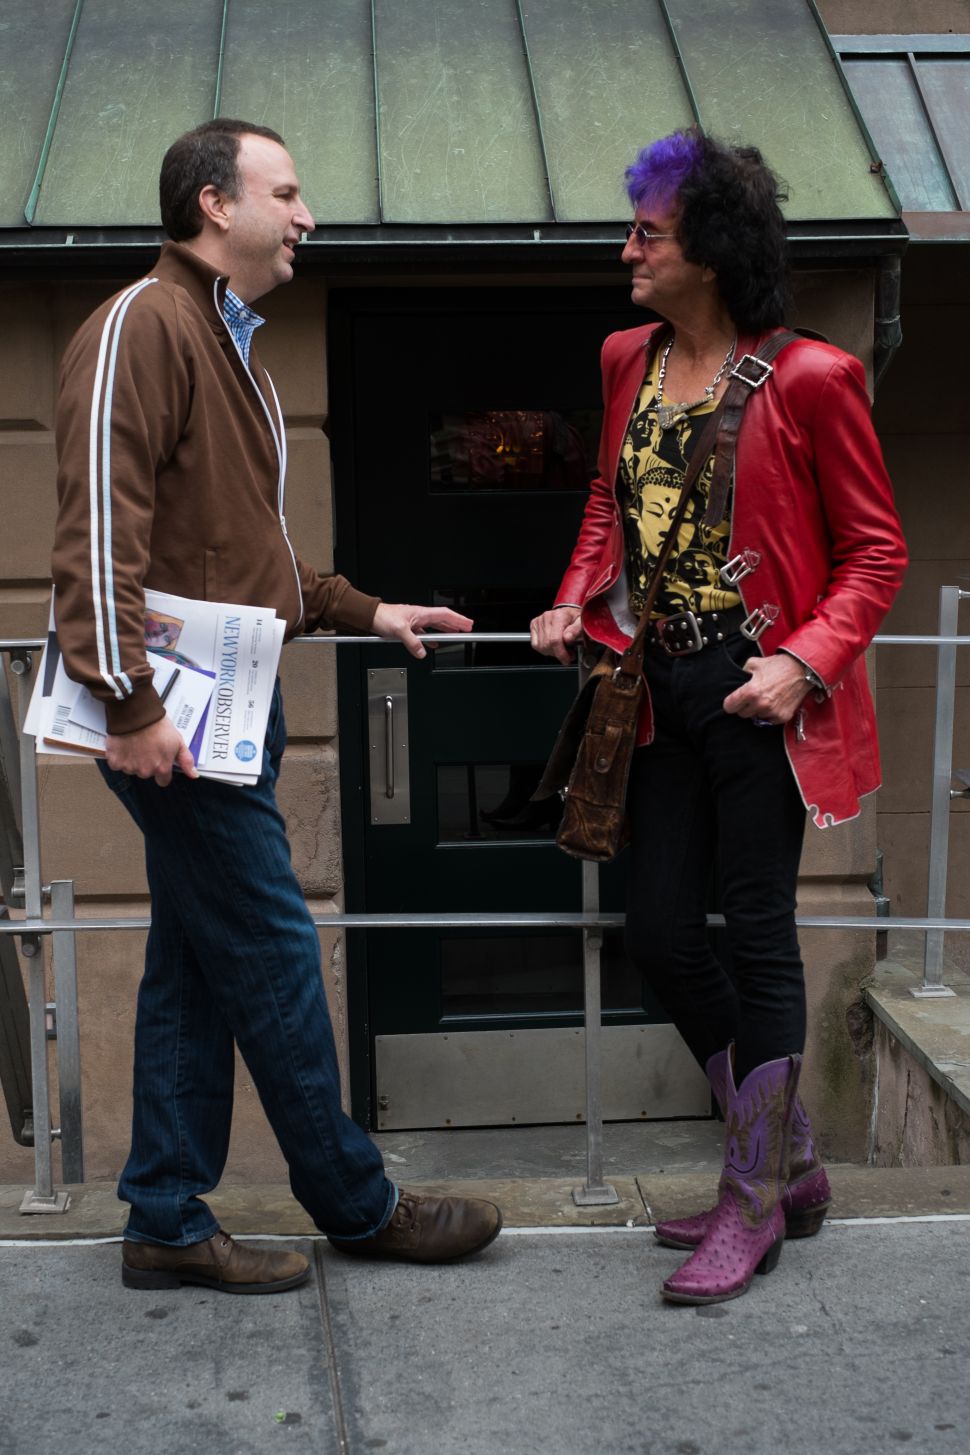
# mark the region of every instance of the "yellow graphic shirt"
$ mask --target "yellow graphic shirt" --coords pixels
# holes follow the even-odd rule
[[[644,380],[632,413],[619,460],[616,490],[623,525],[631,610],[637,617],[642,613],[653,568],[679,503],[685,475],[693,448],[715,403],[696,406],[664,432],[657,422],[656,396],[659,356],[655,356]],[[740,593],[723,585],[719,572],[728,560],[732,499],[730,491],[723,521],[711,528],[701,524],[708,502],[713,465],[713,452],[699,473],[653,611],[654,617],[689,610],[700,613],[723,610],[740,604]]]

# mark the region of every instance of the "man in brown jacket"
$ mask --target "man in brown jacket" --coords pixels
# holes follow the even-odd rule
[[[165,155],[160,180],[162,220],[170,238],[152,272],[101,306],[72,339],[63,363],[57,421],[59,514],[53,561],[56,622],[67,670],[105,703],[109,737],[103,775],[144,833],[153,914],[136,1017],[133,1137],[118,1193],[131,1207],[123,1248],[123,1280],[130,1287],[157,1288],[195,1282],[232,1292],[271,1292],[297,1286],[309,1273],[299,1254],[256,1252],[223,1233],[200,1196],[217,1185],[225,1163],[231,1121],[234,1041],[239,1045],[287,1161],[294,1193],[335,1248],[349,1254],[430,1262],[455,1258],[487,1246],[502,1227],[499,1209],[481,1200],[418,1196],[388,1182],[375,1144],[341,1110],[339,1074],[321,976],[317,934],[293,871],[274,791],[286,734],[277,684],[257,786],[236,788],[198,777],[187,745],[165,715],[145,656],[144,590],[149,587],[189,597],[273,607],[291,635],[324,627],[369,631],[400,641],[420,658],[422,629],[468,630],[472,622],[448,610],[383,603],[301,563],[288,540],[283,509],[286,457],[285,423],[275,390],[254,349],[254,300],[292,278],[296,245],[315,225],[302,200],[293,163],[276,132],[243,122],[218,119],[180,137]]]

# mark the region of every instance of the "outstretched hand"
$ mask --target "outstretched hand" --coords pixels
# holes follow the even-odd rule
[[[406,604],[392,604],[381,602],[378,606],[373,619],[373,629],[376,634],[387,639],[399,640],[413,656],[420,659],[426,657],[426,648],[417,634],[431,627],[447,632],[469,632],[474,624],[472,620],[448,608],[418,606]]]
[[[143,779],[153,778],[160,788],[170,785],[174,768],[178,767],[185,776],[193,779],[199,776],[189,749],[181,735],[167,716],[131,734],[108,735],[106,741],[106,758],[110,768]]]

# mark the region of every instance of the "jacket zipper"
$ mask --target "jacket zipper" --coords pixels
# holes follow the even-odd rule
[[[287,451],[284,420],[278,395],[271,377],[266,371],[266,378],[272,392],[280,427],[279,437],[282,447],[281,466],[278,491],[278,512],[282,531],[289,553],[296,583],[300,610],[297,622],[298,627],[304,623],[304,612],[302,588],[294,550],[289,539],[284,509],[285,478],[288,456]]]
[[[303,594],[294,552],[288,536],[284,512],[285,478],[287,462],[287,450],[285,436],[285,426],[277,393],[269,372],[264,370],[272,393],[279,423],[278,431],[262,394],[220,306],[217,279],[213,289],[216,311],[224,324],[242,365],[258,399],[270,428],[278,460],[278,516],[282,532],[289,554],[296,584],[299,612],[296,627],[301,627],[304,617]]]

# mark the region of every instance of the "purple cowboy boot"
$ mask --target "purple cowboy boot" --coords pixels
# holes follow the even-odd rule
[[[796,1096],[793,1115],[791,1161],[788,1178],[782,1197],[786,1237],[797,1238],[812,1236],[820,1230],[831,1201],[831,1190],[825,1170],[818,1157],[808,1116],[800,1097]],[[700,1245],[715,1209],[711,1208],[689,1217],[656,1222],[654,1233],[656,1240],[665,1246],[689,1250]],[[705,1070],[717,1103],[723,1115],[725,1108],[727,1065],[730,1052],[729,1048],[709,1058]]]
[[[756,1273],[769,1273],[777,1264],[785,1237],[785,1221],[781,1203],[784,1170],[789,1164],[794,1101],[801,1061],[800,1055],[769,1062],[752,1070],[736,1090],[730,1060],[727,1066],[726,1148],[717,1206],[709,1219],[704,1239],[690,1257],[662,1286],[663,1297],[672,1302],[704,1304],[727,1300],[744,1294]]]

